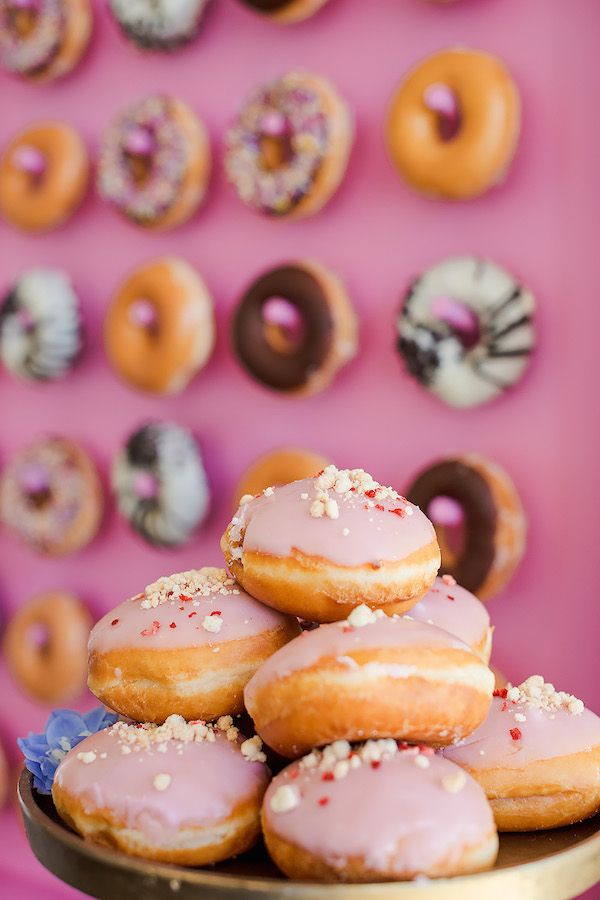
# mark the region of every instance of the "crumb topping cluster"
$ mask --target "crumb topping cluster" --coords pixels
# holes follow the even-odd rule
[[[310,515],[316,518],[327,517],[336,520],[339,516],[338,500],[328,492],[336,493],[340,499],[354,497],[363,499],[365,507],[383,510],[382,501],[396,502],[400,505],[388,511],[402,517],[413,514],[413,509],[403,496],[390,487],[383,486],[374,480],[372,476],[363,469],[339,469],[334,465],[329,465],[313,480],[316,496],[312,501],[309,508]],[[301,495],[301,499],[309,499],[309,494]]]
[[[141,599],[141,607],[145,609],[154,608],[171,600],[188,601],[194,602],[194,598],[200,596],[204,597],[216,594],[227,596],[240,593],[239,588],[233,578],[231,578],[225,569],[214,567],[205,567],[161,577],[146,587],[143,593],[132,599]]]
[[[495,693],[496,696],[500,696],[512,703],[517,703],[551,712],[563,710],[575,715],[581,714],[585,708],[582,701],[569,693],[556,690],[553,684],[545,682],[542,675],[533,675],[517,686],[510,686]],[[525,717],[518,713],[514,715],[517,721],[526,721]]]
[[[349,626],[353,628],[363,627],[369,624],[372,624],[378,620],[386,617],[385,611],[379,609],[373,610],[365,604],[361,604],[352,610],[345,621],[341,621],[338,625],[342,627]]]

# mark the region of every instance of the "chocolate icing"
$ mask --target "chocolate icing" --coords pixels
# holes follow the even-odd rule
[[[435,464],[421,472],[407,490],[407,497],[426,512],[430,502],[437,496],[449,496],[461,504],[465,517],[465,532],[464,551],[454,567],[445,567],[443,556],[440,572],[453,575],[459,584],[476,594],[478,589],[484,582],[493,563],[495,554],[494,540],[497,526],[497,511],[491,489],[484,477],[472,467],[457,459],[450,459]]]
[[[325,290],[317,278],[301,266],[288,265],[271,270],[254,282],[244,295],[235,313],[232,328],[232,339],[235,351],[242,364],[253,377],[270,387],[282,391],[291,391],[302,387],[312,373],[322,365],[329,353],[333,336],[333,322]],[[294,305],[301,314],[304,322],[304,332],[296,350],[290,353],[278,353],[267,339],[262,314],[262,308],[266,301],[274,297],[282,297]]]

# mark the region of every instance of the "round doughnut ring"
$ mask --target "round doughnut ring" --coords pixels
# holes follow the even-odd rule
[[[518,382],[526,370],[535,342],[535,331],[533,321],[535,302],[533,295],[504,269],[488,261],[472,257],[455,257],[434,265],[412,283],[404,298],[397,322],[398,341],[397,346],[409,373],[425,387],[449,405],[458,408],[470,408],[494,399]]]
[[[479,196],[504,179],[516,150],[520,129],[520,99],[515,83],[503,63],[492,54],[465,48],[450,48],[434,54],[417,64],[402,81],[393,98],[387,119],[387,144],[392,161],[413,188],[431,197],[450,200],[468,200]]]
[[[0,519],[4,525],[37,551],[49,556],[62,556],[79,550],[92,541],[100,527],[103,505],[102,487],[95,464],[85,451],[76,443],[65,438],[55,437],[37,441],[13,457],[8,463],[0,478]]]
[[[91,34],[93,22],[90,0],[0,0],[0,64],[9,71],[33,82],[46,82],[65,76],[76,66],[86,50]]]
[[[346,104],[332,84],[322,77],[301,72],[292,72],[259,88],[247,99],[225,140],[225,170],[240,199],[253,209],[271,216],[305,217],[317,213],[336,191],[345,173],[353,138],[353,122]]]
[[[4,640],[4,651],[9,669],[18,685],[35,699],[49,703],[61,703],[79,696],[85,687],[87,666],[86,648],[92,616],[78,599],[68,593],[55,591],[43,594],[31,600],[20,608],[9,621]]]
[[[356,353],[358,340],[356,316],[349,297],[339,277],[319,263],[306,260],[277,267],[260,276],[246,291],[235,312],[232,325],[232,341],[236,355],[248,373],[263,384],[276,390],[300,396],[316,393],[327,387],[337,373]]]
[[[191,42],[199,31],[205,13],[210,0],[154,0],[109,0],[111,12],[126,38],[143,51],[172,51]]]
[[[207,362],[213,350],[215,338],[214,310],[211,297],[205,284],[195,269],[183,260],[172,257],[163,257],[146,264],[133,271],[119,287],[108,309],[104,327],[104,344],[109,361],[119,376],[138,389],[157,394],[174,394],[184,389],[192,378]]]
[[[353,748],[345,741],[338,741],[295,762],[276,775],[267,790],[262,807],[262,825],[267,848],[274,861],[290,879],[315,882],[387,882],[463,875],[491,868],[497,856],[498,839],[489,805],[476,780],[426,747],[398,747],[394,740],[377,740]]]
[[[407,490],[408,496],[427,512],[434,524],[442,555],[441,574],[451,574],[465,589],[473,592],[481,600],[487,600],[501,591],[512,577],[525,551],[527,522],[517,490],[507,473],[498,465],[474,453],[440,460],[420,472]]]
[[[291,24],[302,21],[313,16],[328,0],[241,0],[243,5],[254,11],[262,14],[266,17],[280,24]]]
[[[488,719],[459,745],[444,749],[444,755],[466,769],[483,787],[490,801],[498,829],[502,831],[525,831],[563,827],[593,816],[600,811],[600,718],[584,707],[582,701],[545,683],[542,676],[536,675],[519,685],[496,690]]]
[[[311,749],[341,739],[352,741],[373,737],[390,737],[417,743],[446,745],[467,735],[484,721],[491,703],[494,679],[490,669],[461,640],[434,626],[399,616],[389,617],[380,611],[374,612],[364,605],[356,608],[346,621],[323,625],[294,639],[267,659],[245,687],[245,704],[262,739],[281,755],[296,758]]]
[[[89,162],[85,145],[76,131],[69,126],[58,122],[48,121],[29,126],[11,139],[0,156],[0,213],[9,224],[23,231],[33,233],[50,231],[60,226],[72,216],[82,201],[87,187],[89,175]]]
[[[188,719],[214,720],[223,715],[237,715],[243,711],[243,687],[264,660],[301,631],[297,620],[269,609],[245,593],[222,569],[206,567],[162,578],[147,587],[144,592],[122,603],[103,617],[92,630],[89,643],[89,689],[106,705],[128,718],[138,721],[161,722],[176,711]]]
[[[234,497],[234,509],[238,507],[243,496],[259,494],[268,487],[279,486],[304,478],[315,476],[329,465],[329,460],[318,453],[293,447],[289,447],[271,451],[258,458],[249,466],[236,486]]]
[[[260,833],[260,806],[270,776],[257,738],[244,741],[228,717],[214,726],[200,722],[188,723],[180,716],[173,715],[161,726],[118,723],[85,739],[68,752],[57,769],[51,793],[57,811],[70,827],[90,841],[135,856],[163,862],[194,866],[206,865],[243,853],[255,843]]]

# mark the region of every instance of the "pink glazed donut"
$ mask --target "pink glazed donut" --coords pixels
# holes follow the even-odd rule
[[[474,594],[458,585],[453,576],[446,575],[437,578],[432,588],[409,612],[409,617],[441,628],[456,636],[462,640],[488,664],[490,658],[492,645],[492,629],[489,615],[485,607]]]
[[[394,613],[406,611],[431,588],[440,564],[440,553],[432,524],[420,510],[391,488],[382,486],[362,469],[338,469],[330,464],[317,476],[266,490],[256,497],[245,497],[221,540],[221,547],[234,577],[250,594],[268,605],[310,621],[327,622],[345,619],[353,608],[363,603]]]
[[[600,718],[584,707],[582,701],[564,692],[559,692],[537,674],[519,685],[497,690],[487,720],[465,740],[444,750],[444,755],[466,769],[483,786],[492,807],[499,831],[525,831],[560,827],[588,818],[600,811]]]
[[[161,726],[119,723],[86,738],[69,752],[58,767],[51,791],[57,811],[67,824],[88,840],[137,856],[157,861],[197,866],[216,862],[245,851],[255,843],[260,831],[259,818],[260,806],[269,776],[258,738],[243,740],[229,721],[213,726],[201,722],[187,723],[181,716],[172,716]]]
[[[123,715],[137,721],[162,722],[175,712],[191,719],[213,720],[223,715],[235,715],[243,712],[243,690],[246,683],[267,657],[301,632],[297,620],[274,611],[254,600],[230,578],[224,569],[206,567],[159,579],[137,595],[108,612],[93,628],[89,642],[88,687],[103,703]]]
[[[462,770],[425,748],[398,748],[394,740],[378,740],[353,749],[342,740],[289,766],[275,777],[265,795],[262,811],[263,830],[268,851],[279,868],[292,879],[326,882],[371,882],[411,880],[418,876],[439,877],[468,874],[491,868],[497,856],[498,839],[490,807],[480,786]]]

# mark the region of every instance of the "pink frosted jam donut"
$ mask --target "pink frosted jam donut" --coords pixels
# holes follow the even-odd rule
[[[177,98],[155,95],[138,102],[121,114],[105,133],[98,164],[97,182],[99,193],[126,218],[141,226],[153,229],[166,230],[176,227],[189,219],[196,210],[204,196],[209,178],[211,161],[209,140],[204,127],[193,111],[182,101]]]
[[[243,591],[223,569],[207,567],[162,578],[147,587],[144,592],[124,602],[106,614],[93,628],[89,643],[89,689],[105,704],[123,715],[138,721],[162,722],[175,711],[189,719],[200,718],[210,720],[226,714],[234,715],[243,712],[243,687],[265,659],[301,631],[297,621],[263,606]]]
[[[394,740],[377,740],[352,749],[346,741],[339,741],[288,766],[273,779],[265,795],[262,811],[262,822],[267,849],[275,862],[289,878],[325,882],[375,882],[413,879],[418,876],[439,877],[466,874],[491,868],[497,856],[498,840],[491,810],[479,785],[459,768],[433,753],[430,748],[398,748]]]
[[[221,547],[234,577],[251,594],[270,606],[312,621],[326,622],[345,618],[353,608],[363,602],[393,612],[407,611],[433,584],[440,562],[439,550],[432,524],[421,511],[392,489],[381,485],[362,469],[340,470],[331,464],[316,477],[300,480],[284,486],[266,489],[261,495],[241,504],[221,540]]]
[[[482,725],[463,741],[444,750],[445,756],[465,768],[483,787],[491,803],[499,831],[524,831],[559,827],[590,817],[600,811],[600,718],[584,707],[583,702],[565,692],[558,692],[539,675],[531,677],[520,685],[496,690],[489,716]]]
[[[117,724],[85,739],[69,752],[57,769],[52,792],[58,814],[75,830],[87,839],[135,856],[185,865],[202,865],[222,860],[247,850],[258,838],[260,804],[269,779],[258,739],[244,741],[228,719],[217,726],[186,722],[181,716],[171,716],[163,726]]]
[[[491,702],[494,680],[491,671],[461,640],[434,626],[397,616],[392,618],[361,605],[353,611],[347,621],[334,623],[304,632],[266,660],[246,686],[244,694],[245,704],[262,739],[283,756],[297,757],[312,747],[321,746],[337,739],[360,740],[369,737],[392,737],[414,742],[447,744],[468,734],[485,719]]]
[[[412,618],[439,627],[460,638],[487,663],[490,657],[492,642],[492,629],[490,625],[490,618],[484,605],[470,592],[458,585],[452,576],[447,575],[437,579],[430,590],[410,611],[408,615]]]

